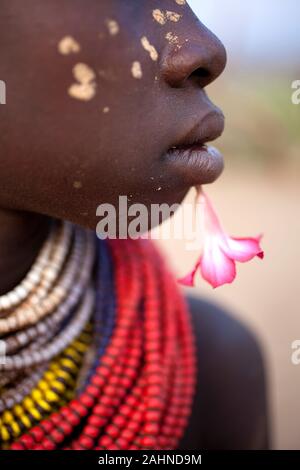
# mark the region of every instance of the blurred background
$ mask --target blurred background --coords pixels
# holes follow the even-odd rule
[[[300,449],[300,366],[293,365],[291,359],[293,340],[300,340],[300,311],[298,295],[300,287],[300,106],[292,103],[292,82],[300,79],[300,0],[252,0],[248,2],[237,0],[188,0],[191,6],[204,24],[220,37],[228,50],[228,65],[226,71],[216,84],[208,88],[208,94],[223,110],[227,118],[226,131],[217,146],[225,155],[226,169],[219,181],[207,189],[228,232],[236,236],[249,236],[264,233],[263,246],[266,256],[263,262],[257,259],[246,265],[239,264],[237,279],[234,284],[225,286],[215,290],[199,279],[196,293],[228,308],[231,312],[254,330],[264,349],[269,383],[272,441],[273,449]],[[187,251],[183,241],[161,242],[177,273],[183,276],[192,266],[198,253]]]

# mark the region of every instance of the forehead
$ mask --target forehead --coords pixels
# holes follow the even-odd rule
[[[103,15],[112,13],[126,16],[129,14],[133,21],[137,19],[141,13],[151,10],[161,10],[164,15],[167,11],[171,12],[174,8],[179,10],[187,6],[187,0],[87,0],[26,0],[26,2],[22,0],[1,0],[0,20],[3,25],[5,21],[21,19],[31,18],[31,28],[38,27],[37,18],[41,21],[52,21],[57,20],[58,24],[62,20],[73,20],[77,17],[81,18],[83,28],[89,25],[84,21],[91,13],[95,14],[99,14],[99,21]]]
[[[129,45],[129,41],[136,39],[135,44],[144,36],[150,34],[150,44],[155,40],[162,45],[167,34],[171,37],[176,37],[175,29],[184,25],[187,32],[186,22],[189,18],[188,7],[186,0],[61,0],[6,0],[1,0],[0,17],[0,54],[5,62],[6,52],[21,51],[29,50],[33,53],[50,48],[64,37],[73,37],[78,43],[86,42],[86,48],[98,48],[99,53],[99,39],[103,39],[102,45],[104,49],[118,43],[110,41],[107,45],[104,39],[109,39],[121,32],[123,43],[118,46],[123,51]],[[78,45],[69,43],[62,44],[62,48],[78,48]],[[108,38],[105,37],[108,31]]]

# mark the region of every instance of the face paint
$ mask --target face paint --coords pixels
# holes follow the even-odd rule
[[[152,11],[152,15],[155,21],[156,21],[161,25],[165,25],[167,21],[176,22],[178,22],[182,16],[182,15],[172,11],[168,11],[164,12],[158,9],[156,9]]]
[[[133,62],[131,70],[132,76],[137,79],[141,79],[143,75],[140,62],[136,61],[134,62]]]
[[[117,21],[111,19],[106,21],[106,24],[110,35],[114,36],[118,34],[120,29],[118,24]]]
[[[96,76],[93,70],[87,65],[83,63],[80,63],[74,66],[73,72],[75,79],[79,82],[83,84],[87,84],[91,82],[95,79]]]
[[[71,85],[68,91],[70,96],[76,99],[87,101],[91,100],[95,96],[96,92],[96,84],[95,80],[96,76],[93,70],[87,65],[83,63],[80,63],[75,65],[73,69],[73,74],[75,79],[80,83]]]
[[[74,181],[73,186],[75,189],[81,189],[82,187],[82,182],[80,181]]]
[[[164,25],[166,22],[166,17],[164,13],[160,10],[159,9],[155,9],[154,11],[153,9],[152,15],[156,22],[157,21],[159,24]]]
[[[61,54],[66,55],[67,55],[80,52],[81,48],[79,43],[71,36],[64,36],[66,37],[62,38],[58,45],[58,50]]]
[[[186,5],[186,0],[175,0],[177,4],[181,6]]]
[[[148,52],[150,56],[153,61],[157,61],[158,59],[158,53],[153,45],[151,45],[148,39],[144,36],[141,40],[141,43],[144,49]]]
[[[109,113],[110,109],[107,105],[106,107],[103,108],[103,113],[105,114]]]
[[[177,36],[173,33],[172,32],[168,32],[165,37],[168,41],[169,43],[174,45],[178,45],[179,40],[178,36]]]
[[[182,15],[179,14],[175,12],[169,11],[167,11],[166,14],[167,19],[173,22],[178,22],[182,16]]]

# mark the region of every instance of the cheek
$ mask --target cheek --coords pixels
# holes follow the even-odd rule
[[[44,175],[43,166],[46,161],[51,161],[51,167],[40,188],[46,183],[48,187],[52,186],[67,208],[64,192],[74,199],[74,209],[78,205],[80,213],[90,213],[105,198],[112,199],[121,192],[125,194],[141,194],[141,188],[149,197],[161,188],[163,177],[160,156],[168,141],[160,131],[158,116],[164,121],[164,111],[161,106],[159,83],[155,79],[158,66],[158,54],[149,32],[127,33],[122,23],[111,18],[103,22],[102,28],[92,27],[87,40],[78,33],[71,35],[65,31],[55,32],[53,45],[47,56],[33,62],[39,63],[30,110],[30,126],[33,145],[29,150],[37,161],[36,174]],[[37,125],[32,127],[32,116]]]

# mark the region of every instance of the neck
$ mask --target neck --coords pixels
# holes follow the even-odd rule
[[[49,218],[40,215],[29,213],[6,210],[0,208],[0,295],[3,295],[15,287],[24,277],[32,265],[49,231]]]

